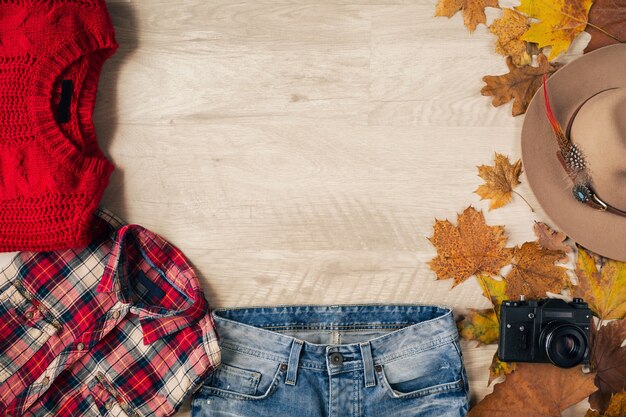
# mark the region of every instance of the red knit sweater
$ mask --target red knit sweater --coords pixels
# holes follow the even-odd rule
[[[112,24],[103,0],[0,0],[0,251],[30,250],[43,251],[82,246],[90,242],[93,216],[108,182],[113,166],[99,150],[91,118],[95,102],[99,73],[105,61],[117,48]]]

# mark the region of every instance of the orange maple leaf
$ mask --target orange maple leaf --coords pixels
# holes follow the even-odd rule
[[[519,177],[522,172],[522,166],[521,159],[512,164],[507,156],[495,152],[494,166],[482,165],[478,166],[478,174],[486,183],[480,186],[474,191],[483,199],[490,199],[489,211],[503,206],[512,200],[513,189],[520,184]]]
[[[528,17],[512,9],[503,8],[504,15],[500,18],[495,20],[489,27],[490,32],[497,36],[496,47],[496,52],[502,55],[511,56],[513,63],[518,67],[530,64],[532,60],[527,47],[527,42],[520,38],[529,29],[530,25]]]
[[[546,292],[560,293],[564,288],[569,286],[571,283],[564,267],[554,264],[563,258],[563,252],[544,249],[536,242],[526,242],[520,247],[515,248],[514,252],[512,268],[505,278],[506,282],[506,293],[508,297],[512,299],[517,298],[521,295],[525,295],[528,298],[542,298],[546,297]]]
[[[518,363],[515,371],[506,377],[505,381],[495,385],[493,393],[488,395],[469,411],[468,417],[549,417],[560,416],[562,411],[575,404],[585,399],[596,390],[594,383],[594,373],[584,374],[579,366],[567,369],[559,368],[551,364],[523,363]]]
[[[435,220],[433,237],[428,238],[437,250],[437,256],[428,263],[430,267],[440,280],[453,278],[453,287],[463,282],[472,275],[479,274],[497,275],[502,267],[508,263],[513,255],[511,249],[505,247],[507,239],[505,235],[503,226],[490,226],[486,224],[483,214],[470,206],[463,213],[458,215],[457,227],[447,220]]]
[[[451,17],[462,9],[465,26],[472,32],[476,29],[477,25],[481,23],[486,23],[486,16],[484,10],[487,7],[499,8],[498,0],[439,0],[436,7],[435,16],[442,16]]]

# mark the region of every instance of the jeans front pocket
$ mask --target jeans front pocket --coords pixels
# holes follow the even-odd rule
[[[465,387],[464,369],[460,353],[455,340],[445,343],[393,359],[376,368],[379,380],[392,398],[416,398],[438,393],[457,391],[464,391]]]
[[[285,371],[284,367],[277,363],[273,372],[259,372],[245,369],[222,363],[221,367],[210,376],[201,389],[201,393],[206,396],[213,396],[236,400],[262,400],[271,396],[279,386]]]

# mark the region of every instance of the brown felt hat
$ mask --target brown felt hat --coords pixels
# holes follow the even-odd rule
[[[619,44],[600,49],[580,57],[555,73],[547,82],[548,95],[554,115],[565,131],[569,127],[569,139],[583,152],[590,175],[592,188],[600,199],[619,211],[626,211],[626,44]],[[559,147],[547,117],[543,93],[540,88],[529,105],[522,128],[522,158],[529,184],[537,199],[556,226],[581,245],[605,257],[626,262],[626,217],[613,211],[602,211],[576,200],[572,192],[573,183],[558,158]]]

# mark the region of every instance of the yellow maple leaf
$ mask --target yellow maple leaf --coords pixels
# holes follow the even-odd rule
[[[562,53],[568,50],[572,42],[587,26],[588,16],[593,0],[521,0],[521,4],[516,9],[532,18],[541,20],[533,24],[522,36],[523,40],[537,43],[540,48],[551,46],[552,48],[548,59],[552,60]]]
[[[496,352],[493,357],[491,365],[489,369],[489,373],[488,386],[495,380],[499,378],[514,372],[518,364],[514,362],[504,362],[500,361],[498,357]]]
[[[463,13],[464,23],[470,32],[474,31],[479,23],[486,23],[486,16],[484,11],[485,7],[499,7],[498,0],[439,0],[436,6],[435,16],[440,16],[451,17],[459,11],[462,10]]]
[[[502,279],[501,280],[497,280],[489,276],[483,275],[478,275],[477,278],[480,286],[483,292],[483,295],[490,300],[494,307],[494,309],[499,319],[499,312],[501,303],[505,300],[509,298],[506,293],[506,281]]]
[[[462,318],[457,324],[460,336],[468,340],[474,340],[478,342],[478,345],[483,344],[491,344],[497,342],[499,337],[499,322],[493,309],[479,310],[470,309],[469,313]]]
[[[529,29],[530,25],[528,17],[512,9],[505,8],[503,16],[495,20],[489,27],[490,32],[497,36],[496,46],[495,48],[497,53],[507,56],[511,56],[513,63],[518,67],[530,64],[532,60],[531,56],[527,50],[527,42],[521,39],[521,36]]]
[[[600,271],[598,270],[594,258],[583,248],[579,247],[576,265],[576,273],[579,282],[578,286],[574,287],[574,296],[583,298],[588,303],[590,308],[596,315],[602,319],[620,319],[626,317],[626,263],[613,260],[606,259]]]
[[[563,252],[545,249],[536,242],[525,242],[521,247],[515,248],[513,267],[506,277],[506,292],[507,296],[513,299],[525,294],[526,298],[542,298],[546,297],[546,292],[559,293],[565,288],[570,286],[571,283],[564,267],[554,264],[563,258]]]
[[[486,224],[483,214],[470,206],[457,216],[457,227],[447,220],[435,220],[433,237],[428,238],[437,250],[437,256],[429,262],[429,266],[436,274],[439,280],[453,278],[453,286],[459,284],[475,274],[497,275],[501,269],[511,260],[512,250],[505,247],[507,239],[505,235],[503,226],[490,226]]]
[[[513,190],[516,186],[520,184],[519,177],[522,171],[522,164],[520,159],[513,164],[511,164],[508,156],[503,155],[496,152],[494,160],[494,166],[490,166],[484,165],[478,166],[478,174],[486,183],[479,186],[474,192],[482,197],[480,199],[490,199],[489,211],[503,206],[511,201]]]

